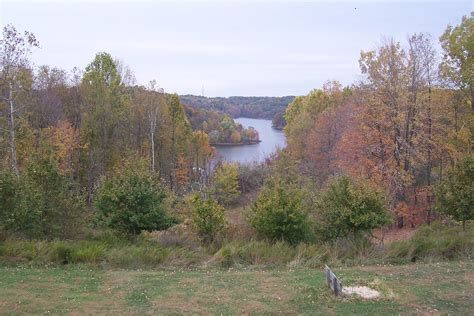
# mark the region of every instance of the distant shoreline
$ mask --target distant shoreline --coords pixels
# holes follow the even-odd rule
[[[236,143],[212,143],[210,144],[211,146],[222,147],[241,146],[248,145],[253,145],[258,144],[263,141],[261,140],[255,140],[257,141],[252,141]]]

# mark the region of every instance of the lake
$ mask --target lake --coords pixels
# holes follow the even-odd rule
[[[252,127],[258,131],[261,142],[259,144],[236,146],[215,146],[223,160],[230,162],[245,163],[258,162],[262,162],[278,148],[284,148],[286,145],[286,138],[283,132],[272,128],[272,121],[263,119],[239,118],[235,119],[235,121],[243,125],[245,128]]]

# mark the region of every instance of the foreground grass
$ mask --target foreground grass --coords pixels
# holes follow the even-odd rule
[[[421,313],[468,314],[474,310],[474,261],[458,261],[432,264],[414,264],[399,266],[370,266],[335,269],[346,285],[369,285],[382,292],[383,298],[373,301],[352,298],[334,298],[327,292],[323,272],[319,269],[300,268],[293,270],[259,270],[255,268],[247,270],[221,270],[217,269],[201,270],[119,270],[92,268],[79,265],[60,267],[0,266],[0,314],[37,314],[42,313],[65,314],[150,314],[154,313],[167,314],[185,313],[212,314],[289,313],[322,314],[417,314]]]

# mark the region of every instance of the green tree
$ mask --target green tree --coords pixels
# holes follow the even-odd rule
[[[14,198],[5,201],[11,205],[4,217],[9,231],[32,238],[70,238],[75,237],[82,227],[82,221],[84,217],[84,208],[83,199],[76,184],[71,179],[69,175],[61,173],[57,164],[52,158],[47,155],[34,154],[28,161],[25,172],[11,193],[15,193]],[[3,190],[12,190],[11,185],[16,184],[3,178],[4,182]]]
[[[213,196],[221,203],[228,205],[234,202],[238,199],[240,195],[238,173],[238,168],[236,164],[224,163],[217,167],[215,173],[213,177]]]
[[[218,235],[222,233],[226,226],[225,209],[214,200],[210,199],[202,199],[199,195],[195,195],[192,200],[193,208],[192,221],[204,243],[212,243]]]
[[[383,195],[363,181],[352,181],[348,176],[342,176],[333,179],[319,197],[316,203],[318,212],[318,230],[324,239],[335,239],[341,237],[345,237],[350,234],[357,235],[390,224],[392,220],[387,210]]]
[[[172,171],[170,175],[171,177],[170,181],[173,188],[177,189],[178,185],[177,181],[176,172],[178,169],[178,160],[179,156],[185,156],[184,151],[188,149],[188,144],[191,134],[190,126],[185,113],[184,108],[180,101],[178,94],[172,94],[168,100],[168,113],[170,121],[171,143],[171,163]]]
[[[110,54],[105,52],[98,52],[93,61],[86,67],[84,76],[83,77],[83,84],[94,86],[101,89],[106,89],[115,90],[119,88],[121,84],[121,79],[118,71],[116,62],[115,62]],[[98,94],[95,94],[96,97],[102,97]],[[105,93],[103,96],[105,97]]]
[[[110,54],[102,52],[97,54],[94,59],[86,68],[81,84],[81,91],[86,104],[81,133],[83,143],[86,150],[83,152],[84,168],[89,196],[92,196],[92,192],[98,178],[107,171],[112,169],[113,165],[122,158],[127,137],[126,121],[128,117],[120,75],[118,71],[116,63]]]
[[[470,99],[472,112],[474,113],[474,12],[472,12],[470,17],[466,16],[462,18],[461,24],[455,27],[449,26],[440,38],[440,42],[444,52],[443,56],[443,60],[440,66],[441,74],[444,78],[450,81],[455,87],[459,89]]]
[[[183,139],[184,135],[190,132],[190,126],[183,107],[177,94],[170,95],[168,102],[168,113],[170,118],[171,124],[171,136],[173,155],[174,159],[178,154],[178,146]]]
[[[307,239],[310,232],[310,222],[308,218],[308,209],[305,205],[305,195],[304,191],[293,186],[284,184],[281,179],[273,179],[265,184],[257,199],[252,206],[249,218],[250,224],[262,235],[273,240],[283,240],[292,244],[296,244]]]
[[[165,207],[166,192],[156,179],[149,172],[146,167],[135,167],[133,168],[122,168],[118,169],[109,177],[103,179],[96,194],[94,202],[95,206],[98,211],[98,221],[108,227],[126,235],[132,236],[136,236],[143,230],[149,231],[166,229],[171,225],[173,221],[167,214]]]
[[[12,172],[2,171],[0,173],[0,231],[5,231],[7,230],[12,219],[11,217],[13,213],[17,206],[18,191],[19,189],[18,178],[15,177]]]
[[[0,104],[0,113],[6,113],[8,123],[9,141],[9,162],[12,170],[18,177],[19,175],[15,134],[16,128],[16,119],[19,113],[21,96],[31,88],[32,79],[30,63],[28,59],[32,49],[39,46],[39,43],[31,32],[25,31],[23,35],[17,31],[13,25],[6,25],[3,29],[3,36],[0,42],[0,91],[1,95]],[[6,109],[3,108],[5,104]]]
[[[466,221],[474,219],[474,159],[472,156],[468,156],[456,164],[453,169],[449,171],[443,180],[436,188],[436,197],[435,210],[451,217],[457,221],[461,221],[464,229]]]

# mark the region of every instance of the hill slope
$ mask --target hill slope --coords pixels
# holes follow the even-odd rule
[[[191,95],[183,95],[179,97],[184,104],[198,108],[210,110],[214,110],[226,113],[235,118],[240,117],[271,119],[278,113],[281,113],[293,100],[295,96],[271,97],[250,97],[234,96],[226,98],[222,97],[207,97]]]

